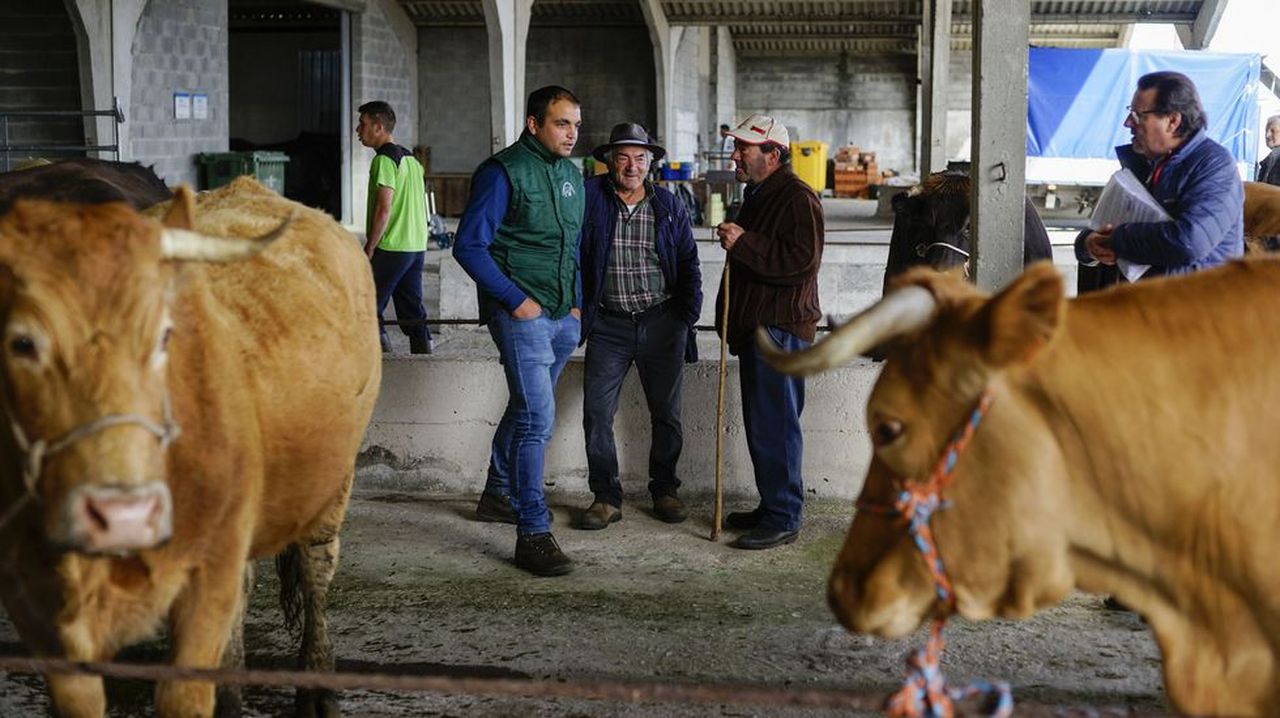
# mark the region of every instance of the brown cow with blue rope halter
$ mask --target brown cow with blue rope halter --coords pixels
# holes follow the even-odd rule
[[[947,507],[933,515],[930,525],[961,616],[973,620],[995,617],[1021,618],[1057,603],[1073,588],[1114,595],[1148,620],[1162,652],[1166,689],[1178,711],[1208,715],[1265,715],[1280,701],[1280,569],[1273,560],[1274,528],[1280,520],[1280,444],[1272,436],[1280,420],[1280,375],[1272,369],[1274,348],[1280,344],[1280,314],[1254,310],[1280,302],[1280,260],[1262,256],[1185,277],[1152,280],[1066,301],[1061,275],[1049,264],[1037,264],[992,298],[954,277],[925,273],[906,274],[881,302],[806,351],[771,357],[778,370],[806,374],[823,371],[880,345],[888,358],[866,409],[874,451],[860,501],[890,506],[904,486],[923,480],[984,391],[995,399],[941,494]],[[894,637],[909,633],[934,611],[935,583],[900,518],[858,511],[831,575],[829,597],[833,612],[852,630]]]

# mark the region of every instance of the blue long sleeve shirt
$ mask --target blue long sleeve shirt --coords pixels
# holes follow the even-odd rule
[[[508,210],[512,189],[508,176],[500,163],[491,159],[481,164],[473,176],[468,203],[455,236],[453,256],[481,290],[497,301],[509,311],[514,311],[527,298],[527,294],[502,272],[488,250]]]

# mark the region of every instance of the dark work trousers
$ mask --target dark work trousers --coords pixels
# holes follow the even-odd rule
[[[381,320],[389,300],[394,300],[397,320],[425,320],[427,316],[423,302],[422,277],[425,252],[394,252],[375,249],[371,264],[376,290],[377,317]],[[400,326],[405,336],[427,339],[431,338],[430,330],[425,323]],[[385,339],[386,331],[380,324],[380,333]]]
[[[763,359],[754,341],[747,343],[739,356],[742,405],[748,446],[760,499],[760,526],[768,529],[790,531],[798,530],[801,524],[804,499],[802,473],[803,439],[800,422],[805,400],[805,383],[803,378],[784,375],[771,368]],[[771,325],[767,330],[775,343],[785,351],[792,352],[808,347],[810,343]]]
[[[589,472],[588,481],[596,500],[620,508],[622,495],[613,425],[622,385],[632,363],[636,366],[650,414],[651,438],[649,461],[649,491],[653,496],[674,495],[680,485],[676,470],[682,447],[681,402],[682,371],[687,332],[687,324],[675,313],[674,302],[669,301],[632,317],[600,309],[586,343],[584,378],[584,429]]]

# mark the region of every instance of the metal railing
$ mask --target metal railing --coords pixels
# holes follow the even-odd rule
[[[50,110],[12,111],[0,112],[0,171],[11,171],[14,154],[50,153],[113,152],[118,162],[120,158],[119,127],[125,120],[117,98],[113,97],[112,108],[107,110],[67,111]],[[79,118],[83,119],[89,117],[112,117],[115,121],[112,125],[113,144],[85,144],[79,145],[57,144],[10,144],[10,121],[14,119],[42,119]]]

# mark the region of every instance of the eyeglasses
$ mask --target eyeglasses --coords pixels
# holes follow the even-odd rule
[[[1126,107],[1127,113],[1127,120],[1136,125],[1141,123],[1145,116],[1151,114],[1167,114],[1160,110],[1136,110],[1131,105]]]

